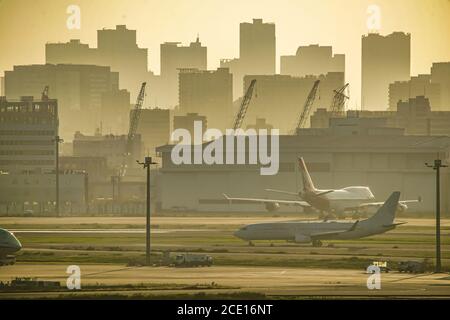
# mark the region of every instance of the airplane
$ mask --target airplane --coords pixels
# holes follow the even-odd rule
[[[0,229],[0,266],[5,265],[13,265],[15,262],[15,257],[11,255],[21,250],[22,246],[19,240],[15,237],[13,233],[5,229]]]
[[[358,213],[368,213],[372,208],[376,209],[382,206],[383,202],[372,202],[375,198],[369,187],[365,186],[351,186],[340,189],[317,189],[314,184],[303,158],[301,157],[298,159],[299,169],[302,175],[303,186],[303,190],[298,193],[280,190],[270,189],[264,189],[267,191],[297,196],[302,200],[256,199],[258,198],[234,198],[224,194],[223,195],[230,203],[234,201],[241,202],[250,202],[263,203],[268,211],[276,211],[281,205],[294,206],[300,206],[304,208],[314,208],[322,212],[326,212],[330,213],[347,211]],[[421,202],[420,197],[416,200],[403,200],[398,202],[398,211],[402,212],[408,209],[407,203]]]
[[[392,193],[388,199],[383,204],[372,217],[361,221],[352,222],[334,221],[295,221],[264,223],[250,224],[236,231],[234,235],[243,240],[251,242],[257,240],[281,240],[292,241],[298,243],[312,243],[313,246],[322,246],[322,240],[340,240],[357,239],[383,233],[393,229],[397,226],[407,222],[394,223],[396,211],[399,202],[400,192],[397,191]]]

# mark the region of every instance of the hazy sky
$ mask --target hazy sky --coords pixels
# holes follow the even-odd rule
[[[262,0],[64,0],[0,0],[0,74],[18,64],[44,63],[45,42],[65,42],[72,38],[80,39],[92,47],[96,47],[96,29],[113,28],[117,24],[126,24],[129,28],[137,30],[138,45],[149,49],[149,68],[159,74],[159,44],[166,41],[179,41],[187,44],[200,34],[200,39],[208,48],[208,68],[217,68],[220,58],[237,58],[239,50],[239,23],[257,18],[276,23],[277,51],[277,65],[279,70],[279,55],[294,54],[298,46],[311,44],[332,45],[335,53],[346,53],[346,78],[350,83],[351,107],[359,105],[360,89],[360,64],[361,35],[367,33],[367,6],[374,4],[381,8],[381,35],[401,30],[412,34],[412,74],[429,73],[432,61],[450,61],[450,0]],[[81,30],[70,30],[66,28],[67,8],[71,3],[81,7]]]

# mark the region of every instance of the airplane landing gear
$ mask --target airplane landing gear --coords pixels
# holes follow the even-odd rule
[[[253,242],[251,241],[249,241],[248,245],[252,247],[255,246]]]

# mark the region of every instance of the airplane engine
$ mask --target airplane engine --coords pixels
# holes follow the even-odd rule
[[[311,238],[311,237],[304,235],[296,235],[295,238],[295,242],[298,243],[310,243],[312,241]]]
[[[280,207],[279,203],[265,203],[265,207],[267,211],[272,212],[273,212],[277,211]]]
[[[399,203],[397,208],[397,212],[401,213],[406,211],[408,208],[409,207],[405,204],[401,203]]]

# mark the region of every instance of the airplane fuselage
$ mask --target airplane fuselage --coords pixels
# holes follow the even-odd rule
[[[373,201],[375,198],[369,187],[363,186],[353,186],[335,190],[329,193],[325,193],[327,190],[318,190],[318,189],[307,191],[302,194],[302,198],[312,206],[321,211],[326,211],[343,212],[349,208],[357,207],[361,204],[369,201]]]

